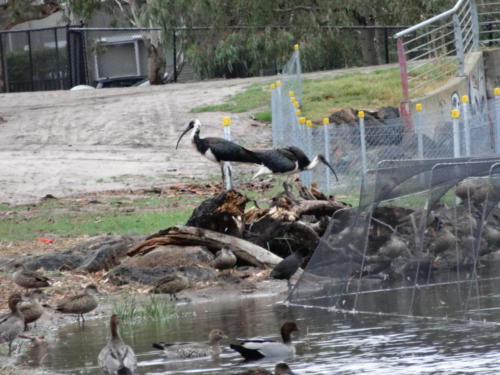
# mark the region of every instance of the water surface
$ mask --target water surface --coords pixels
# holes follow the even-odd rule
[[[491,323],[468,322],[435,318],[428,319],[359,313],[340,313],[323,309],[289,306],[279,303],[283,296],[269,296],[257,298],[231,299],[209,303],[184,305],[179,307],[179,317],[161,324],[149,321],[133,324],[122,324],[120,328],[123,339],[134,348],[138,356],[140,374],[236,374],[244,369],[260,366],[270,370],[276,365],[274,361],[243,362],[239,354],[230,350],[227,341],[220,359],[167,360],[162,352],[152,348],[151,343],[155,341],[205,341],[210,328],[222,328],[231,339],[253,337],[278,338],[279,327],[286,320],[296,320],[301,331],[297,340],[297,355],[286,362],[298,374],[500,374],[500,327]],[[108,319],[88,321],[84,330],[75,325],[64,327],[58,332],[57,339],[50,343],[44,362],[45,373],[82,374],[100,374],[96,360],[98,352],[106,343],[108,336]]]

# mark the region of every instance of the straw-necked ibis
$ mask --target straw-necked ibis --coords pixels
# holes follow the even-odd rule
[[[192,130],[191,139],[192,144],[198,152],[204,156],[209,160],[220,164],[223,182],[224,184],[224,162],[231,162],[252,163],[261,164],[260,159],[251,151],[235,143],[222,138],[212,137],[200,138],[200,134],[201,122],[197,119],[190,121],[187,127],[180,136],[177,142],[176,149],[177,149],[180,141],[185,134],[191,130]]]
[[[338,182],[338,178],[333,168],[323,155],[319,154],[312,159],[312,161],[308,158],[302,150],[294,146],[289,147],[269,150],[255,151],[254,152],[260,160],[261,167],[260,168],[253,178],[270,174],[283,174],[287,175],[299,172],[313,169],[321,162],[327,166],[333,173]]]

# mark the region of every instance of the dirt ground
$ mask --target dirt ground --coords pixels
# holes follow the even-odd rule
[[[174,147],[178,137],[191,118],[197,117],[206,125],[202,130],[202,136],[223,136],[221,121],[224,116],[231,116],[233,124],[231,128],[233,139],[244,146],[261,148],[271,146],[271,129],[269,125],[261,124],[251,119],[248,113],[234,113],[208,112],[195,114],[189,112],[192,108],[203,105],[220,104],[226,97],[234,94],[255,82],[270,82],[278,77],[258,77],[245,79],[219,80],[167,85],[155,87],[140,87],[74,91],[33,92],[0,94],[0,204],[11,204],[32,203],[49,194],[59,197],[116,189],[132,189],[162,186],[205,178],[219,178],[220,172],[217,165],[206,160],[193,150],[188,139],[183,139],[177,151]],[[352,71],[370,71],[381,66],[304,74],[305,77],[316,78],[341,74]],[[239,169],[244,171],[251,172],[248,168]]]

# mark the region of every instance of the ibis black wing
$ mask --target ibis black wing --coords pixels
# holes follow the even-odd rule
[[[304,152],[299,148],[294,146],[291,146],[284,149],[285,150],[290,153],[294,155],[294,156],[298,162],[299,168],[302,170],[310,164],[310,160]]]
[[[297,158],[288,150],[283,148],[283,149],[264,150],[260,151],[254,151],[263,164],[274,173],[284,173],[292,171],[297,167]]]
[[[246,163],[250,163],[261,164],[260,160],[255,154],[255,153],[233,142],[220,138],[215,138],[210,137],[202,139],[218,161],[239,162]]]

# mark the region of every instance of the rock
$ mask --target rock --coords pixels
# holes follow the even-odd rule
[[[150,267],[144,268],[125,265],[119,265],[106,275],[112,284],[117,285],[122,285],[131,282],[136,282],[148,285],[154,285],[157,281],[170,275],[176,273],[182,274],[188,278],[191,282],[210,281],[214,281],[217,277],[217,273],[213,270],[206,268],[192,265],[190,266],[174,267],[167,265],[161,265],[151,268]]]
[[[14,260],[18,263],[24,264],[27,269],[32,270],[43,269],[49,271],[62,269],[69,270],[80,268],[92,272],[104,269],[109,269],[119,264],[119,259],[124,256],[129,248],[136,243],[143,240],[146,236],[134,234],[123,234],[125,235],[100,236],[84,242],[68,250],[62,252],[58,251],[44,255],[34,256],[27,256]]]
[[[163,265],[152,268],[142,268],[124,265],[119,265],[109,272],[105,277],[109,278],[110,282],[115,285],[120,285],[127,284],[130,282],[137,282],[143,284],[152,285],[160,279],[176,271],[173,266]]]
[[[212,253],[202,246],[188,246],[166,245],[160,245],[152,251],[142,256],[128,258],[122,263],[130,266],[141,267],[145,268],[160,265],[178,266],[183,265],[208,264],[213,261],[214,257]]]

